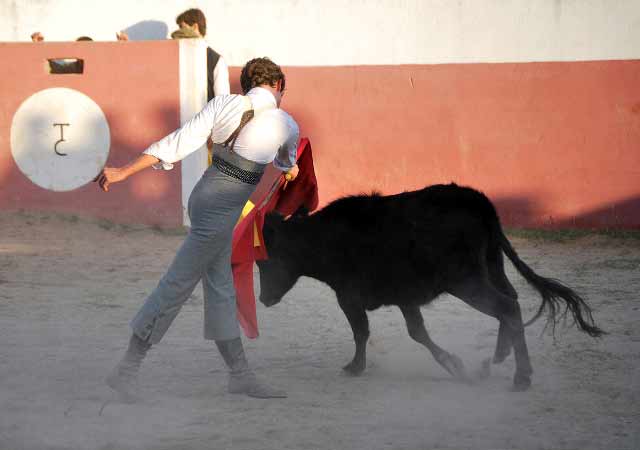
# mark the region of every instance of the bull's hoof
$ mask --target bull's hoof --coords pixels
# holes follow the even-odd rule
[[[514,383],[511,389],[512,392],[522,392],[526,391],[530,388],[531,384],[531,379],[529,375],[522,375],[516,374],[514,377]]]
[[[455,378],[461,381],[470,382],[470,379],[466,372],[466,370],[462,361],[460,358],[453,354],[447,353],[443,353],[438,360],[439,363]]]
[[[365,368],[365,364],[361,362],[357,362],[354,360],[342,368],[345,373],[351,376],[358,376],[362,374]]]
[[[496,350],[493,359],[493,363],[495,364],[499,364],[501,363],[510,355],[511,351],[511,346],[506,346],[503,348],[496,348]]]
[[[474,379],[481,380],[488,378],[491,374],[490,365],[491,367],[491,358],[488,358],[484,360],[483,361],[480,368],[474,373]]]

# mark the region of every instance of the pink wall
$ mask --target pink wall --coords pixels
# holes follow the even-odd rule
[[[497,205],[503,221],[511,226],[592,227],[617,227],[640,228],[640,60],[620,61],[499,64],[468,64],[338,67],[286,67],[287,89],[282,106],[298,120],[303,135],[311,138],[322,205],[342,195],[376,190],[386,193],[417,189],[429,184],[454,182],[483,190]],[[237,79],[240,69],[234,68],[231,78]]]
[[[428,184],[454,182],[483,190],[496,204],[504,222],[511,226],[592,227],[640,228],[640,60],[623,61],[332,67],[285,67],[288,88],[282,105],[298,120],[303,135],[311,138],[322,205],[340,196],[376,190],[386,194],[420,188]],[[176,225],[181,223],[180,169],[166,172],[146,171],[105,195],[92,184],[64,194],[44,190],[31,183],[14,165],[9,147],[9,133],[12,117],[21,102],[34,92],[53,86],[69,87],[85,93],[101,106],[111,127],[112,147],[108,164],[121,164],[179,125],[178,43],[169,40],[144,42],[0,44],[0,55],[5,63],[0,68],[2,103],[0,107],[0,209],[41,209],[85,213],[120,221]],[[50,75],[43,70],[45,58],[68,56],[85,58],[85,75]],[[232,68],[231,80],[238,80],[240,68]],[[234,81],[232,91],[239,92],[238,83]]]
[[[29,209],[59,211],[103,217],[120,222],[177,225],[182,224],[180,169],[168,172],[148,171],[137,176],[126,183],[115,187],[105,194],[93,183],[69,192],[54,192],[39,187],[26,178],[15,164],[10,149],[10,129],[13,116],[22,102],[35,92],[52,87],[67,87],[80,91],[94,100],[102,109],[110,126],[111,144],[108,165],[122,165],[150,144],[179,126],[179,83],[178,46],[176,41],[157,41],[153,42],[121,42],[23,43],[0,44],[0,53],[3,63],[0,67],[2,101],[0,105],[0,209]],[[46,58],[78,57],[84,60],[84,73],[59,75],[46,73],[45,66]]]

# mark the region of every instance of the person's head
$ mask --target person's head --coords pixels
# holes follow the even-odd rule
[[[40,42],[44,41],[44,36],[39,32],[35,32],[30,35],[32,42]]]
[[[92,41],[94,40],[90,37],[86,36],[81,36],[77,38],[76,41]]]
[[[176,23],[181,29],[186,27],[190,28],[202,37],[206,36],[206,19],[204,14],[201,10],[196,8],[192,8],[185,11],[178,15],[176,19]]]
[[[242,70],[240,78],[241,87],[244,94],[255,87],[261,87],[269,89],[274,95],[279,106],[280,101],[285,89],[285,76],[280,67],[266,57],[252,59],[246,63]]]

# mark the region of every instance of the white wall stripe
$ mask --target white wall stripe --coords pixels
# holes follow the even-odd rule
[[[207,101],[206,54],[206,43],[201,40],[180,39],[179,53],[180,101],[180,121],[181,125],[190,119],[204,107]],[[201,177],[207,167],[207,150],[204,146],[181,161],[182,197],[183,223],[189,227],[190,223],[187,212],[188,199],[195,185]]]
[[[41,31],[48,40],[72,40],[81,35],[89,35],[99,40],[114,40],[116,30],[129,29],[133,38],[164,38],[175,28],[175,16],[187,7],[200,7],[209,18],[207,40],[232,65],[241,66],[251,57],[268,55],[280,64],[305,66],[391,64],[416,64],[596,60],[640,58],[640,0],[249,0],[234,2],[226,0],[155,0],[96,2],[72,0],[14,0],[0,3],[0,41],[28,41],[31,31]]]

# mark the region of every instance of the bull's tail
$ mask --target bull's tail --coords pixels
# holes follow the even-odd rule
[[[593,337],[598,337],[606,333],[596,326],[589,305],[576,292],[556,280],[542,277],[537,274],[525,263],[519,257],[498,224],[498,241],[503,251],[511,261],[519,272],[540,294],[542,298],[542,302],[537,312],[525,325],[526,327],[535,321],[547,310],[548,319],[547,326],[551,325],[554,330],[559,320],[566,317],[566,314],[570,311],[579,328]],[[564,311],[558,315],[564,301],[565,306]]]

